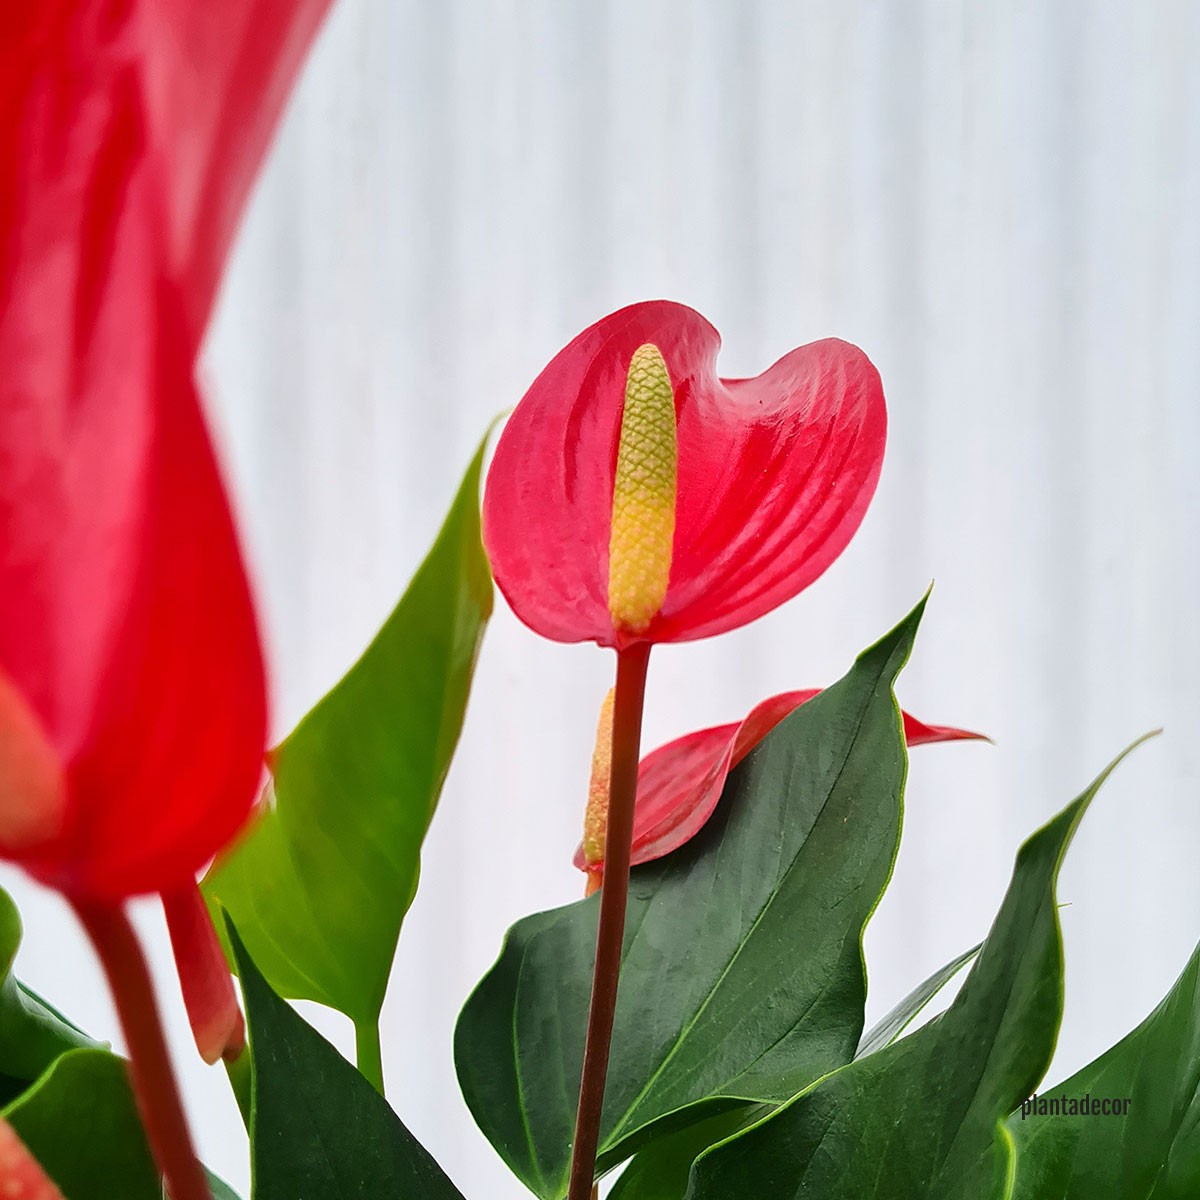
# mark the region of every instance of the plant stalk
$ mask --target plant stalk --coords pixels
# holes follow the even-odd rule
[[[383,1072],[381,1042],[378,1022],[355,1022],[356,1048],[356,1064],[359,1071],[381,1096],[385,1094]]]
[[[618,652],[614,705],[609,806],[595,963],[571,1167],[568,1200],[590,1200],[592,1192],[620,971],[629,879],[645,685],[650,643],[637,643]]]
[[[117,904],[72,898],[72,905],[96,949],[112,992],[130,1056],[133,1088],[151,1151],[164,1177],[171,1200],[211,1200],[210,1189],[194,1150],[173,1071],[149,972],[135,932],[124,909]]]

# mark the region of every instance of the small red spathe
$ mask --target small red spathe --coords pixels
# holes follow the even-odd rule
[[[715,810],[730,771],[777,725],[793,711],[819,694],[819,689],[804,689],[771,696],[753,708],[744,720],[693,732],[656,749],[640,761],[634,821],[632,864],[653,861],[679,848],[696,835]],[[903,729],[908,746],[959,740],[986,740],[984,735],[953,727],[928,725],[903,712]],[[575,854],[575,866],[582,870],[601,870],[604,862],[588,864],[581,846]]]

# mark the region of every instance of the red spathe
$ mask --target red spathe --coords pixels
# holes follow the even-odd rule
[[[18,2],[0,16],[0,518],[0,672],[25,701],[61,764],[66,794],[56,817],[16,839],[0,824],[0,849],[46,882],[75,895],[114,899],[182,884],[232,837],[247,816],[258,783],[266,734],[265,688],[259,639],[239,546],[194,386],[195,359],[237,217],[289,83],[326,4],[271,0]]]
[[[774,695],[756,705],[744,720],[689,733],[649,753],[640,763],[634,821],[632,864],[650,862],[679,848],[699,832],[716,808],[730,771],[784,718],[820,693],[818,689],[804,689]],[[906,743],[910,746],[957,740],[987,740],[982,734],[952,727],[928,725],[905,712],[902,716]],[[581,870],[601,870],[604,863],[587,864],[581,846],[576,852],[574,863]]]
[[[843,550],[861,522],[880,475],[886,435],[886,410],[879,376],[863,352],[832,338],[795,349],[753,379],[720,379],[715,372],[720,336],[702,316],[680,304],[655,300],[621,309],[582,332],[545,367],[511,416],[501,436],[488,475],[484,504],[484,539],[498,585],[521,621],[550,639],[620,647],[632,640],[667,642],[705,637],[738,627],[768,612],[812,583]],[[662,352],[673,385],[677,418],[678,472],[675,532],[668,590],[660,612],[637,638],[615,630],[608,609],[608,553],[615,467],[626,376],[634,350],[651,342]]]

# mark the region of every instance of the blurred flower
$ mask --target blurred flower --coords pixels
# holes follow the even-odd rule
[[[792,597],[816,579],[844,549],[862,519],[879,477],[886,435],[886,413],[880,379],[863,352],[833,338],[795,349],[754,379],[720,379],[714,371],[720,337],[698,313],[678,304],[657,300],[619,310],[578,335],[539,375],[506,424],[489,471],[484,503],[484,538],[497,581],[517,616],[536,632],[563,643],[590,640],[620,649],[636,642],[680,641],[709,636],[743,625]]]
[[[326,6],[324,0],[208,0],[203,5],[184,0],[16,0],[0,18],[0,534],[0,852],[74,897],[106,900],[182,886],[242,825],[257,789],[266,729],[265,692],[258,634],[235,532],[192,378],[200,341],[238,216],[291,79]]]
[[[40,1166],[8,1122],[0,1117],[0,1179],[3,1183],[2,1195],[8,1200],[63,1200],[62,1193]]]
[[[730,771],[785,717],[820,693],[816,688],[776,694],[757,705],[744,720],[690,733],[653,751],[640,761],[635,809],[632,863],[636,865],[662,857],[686,843],[701,829],[715,809]],[[575,855],[575,865],[595,877],[602,873],[607,805],[607,746],[611,739],[611,692],[602,707],[583,840]],[[985,735],[951,727],[928,725],[903,712],[904,733],[908,746],[967,739],[986,740]]]

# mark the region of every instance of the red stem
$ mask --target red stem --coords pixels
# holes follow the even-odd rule
[[[594,973],[569,1186],[568,1200],[589,1200],[592,1192],[620,971],[628,889],[646,673],[651,644],[637,643],[618,653],[614,706],[609,805]]]
[[[132,1083],[149,1144],[165,1180],[171,1200],[211,1200],[210,1190],[194,1150],[172,1068],[149,973],[138,939],[121,905],[77,899],[71,901],[97,952],[109,982],[130,1055]]]

